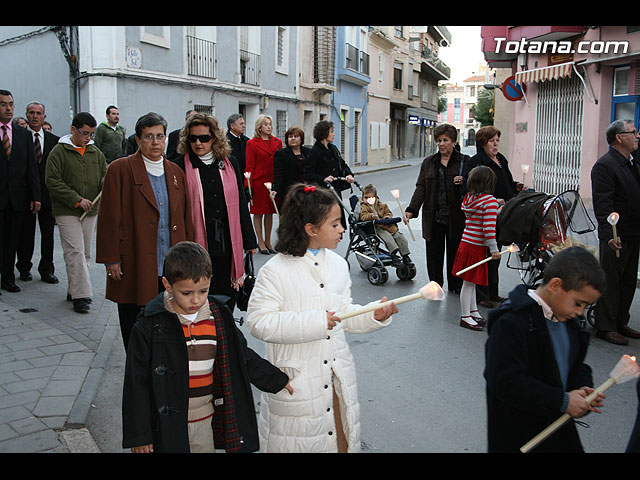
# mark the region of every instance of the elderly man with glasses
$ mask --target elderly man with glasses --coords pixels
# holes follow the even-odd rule
[[[640,332],[632,329],[628,326],[630,319],[630,309],[636,289],[640,246],[640,175],[639,157],[635,153],[638,148],[638,133],[632,120],[616,120],[608,127],[605,135],[610,148],[594,165],[591,172],[593,207],[598,224],[599,248],[600,262],[607,276],[606,290],[597,303],[595,309],[595,322],[596,336],[616,345],[628,345],[628,338],[640,339]],[[612,212],[618,213],[617,233],[618,239],[613,238],[613,230],[607,219]]]
[[[45,183],[50,193],[52,205],[52,212],[56,220],[63,250],[68,280],[67,299],[73,301],[73,309],[78,313],[88,313],[92,295],[89,266],[92,238],[98,209],[97,205],[107,165],[104,155],[92,142],[97,123],[91,113],[81,112],[74,117],[71,127],[71,134],[61,137],[58,144],[50,151],[45,174]]]
[[[127,349],[131,329],[142,307],[164,290],[161,280],[163,275],[164,259],[170,247],[181,241],[193,239],[193,229],[188,200],[185,176],[181,168],[164,157],[167,123],[163,117],[156,113],[151,112],[138,119],[135,128],[135,139],[139,149],[135,154],[114,160],[109,166],[104,181],[97,231],[96,261],[105,265],[107,278],[105,298],[117,303],[124,348]]]

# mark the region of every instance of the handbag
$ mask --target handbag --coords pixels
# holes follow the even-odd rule
[[[240,289],[240,293],[236,304],[238,309],[242,311],[247,311],[249,299],[256,280],[253,262],[253,256],[251,252],[246,252],[244,260],[244,264],[245,276],[243,284]]]

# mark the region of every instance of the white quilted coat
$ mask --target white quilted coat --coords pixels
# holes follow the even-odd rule
[[[337,452],[337,446],[333,406],[333,387],[339,397],[342,422],[350,453],[360,451],[360,429],[355,367],[345,334],[353,332],[364,333],[382,328],[391,322],[391,317],[384,322],[377,322],[371,312],[344,320],[331,330],[327,327],[326,311],[342,311],[356,308],[351,303],[351,282],[346,261],[331,250],[321,249],[315,257],[309,250],[303,257],[278,254],[260,268],[247,311],[247,325],[252,335],[267,342],[267,359],[290,376],[293,395],[284,390],[275,394],[262,392],[259,420],[260,450],[264,452]]]

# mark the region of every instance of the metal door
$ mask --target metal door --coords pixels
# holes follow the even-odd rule
[[[578,190],[580,181],[582,145],[584,89],[578,77],[556,79],[538,83],[534,157],[533,188],[538,191],[556,195],[568,190]]]

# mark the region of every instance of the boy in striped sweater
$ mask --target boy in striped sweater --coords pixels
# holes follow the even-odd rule
[[[465,227],[460,245],[457,252],[453,268],[453,273],[464,280],[460,295],[461,311],[460,326],[473,330],[481,331],[486,323],[479,314],[477,309],[475,285],[488,285],[488,275],[487,262],[459,275],[455,273],[486,258],[488,249],[491,254],[492,259],[500,259],[496,238],[496,222],[498,210],[498,201],[492,194],[495,188],[496,179],[495,174],[488,166],[477,166],[470,171],[467,182],[467,193],[464,198],[461,207],[466,216]]]
[[[273,393],[286,389],[292,394],[287,375],[249,348],[223,299],[208,296],[212,267],[209,253],[195,242],[180,242],[172,247],[166,256],[163,280],[166,291],[147,304],[133,328],[127,354],[123,398],[123,447],[132,449],[134,453],[167,452],[213,453],[216,449],[224,449],[228,452],[250,452],[258,450],[257,420],[250,382],[262,391]]]

